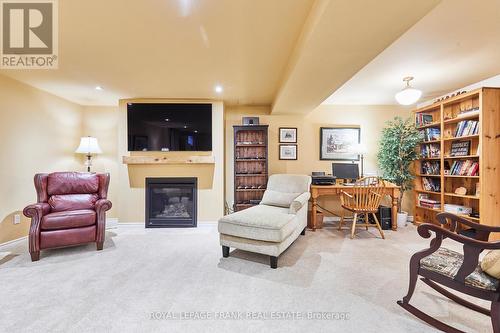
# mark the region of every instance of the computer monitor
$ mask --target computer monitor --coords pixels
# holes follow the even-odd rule
[[[338,179],[353,179],[355,180],[359,178],[359,168],[357,163],[332,163],[332,175],[336,177]]]

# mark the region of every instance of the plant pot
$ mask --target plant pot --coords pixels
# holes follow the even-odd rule
[[[397,226],[400,227],[406,227],[407,225],[408,213],[406,212],[400,212],[402,213],[397,213]]]

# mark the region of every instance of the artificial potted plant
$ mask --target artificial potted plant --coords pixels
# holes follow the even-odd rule
[[[410,190],[413,186],[413,182],[414,176],[411,171],[412,164],[418,157],[416,147],[421,140],[421,135],[410,118],[405,120],[400,117],[395,117],[392,121],[388,121],[386,126],[382,131],[382,136],[379,145],[379,150],[377,155],[379,166],[383,174],[383,178],[401,187],[400,195],[398,199],[398,225],[406,225],[408,213],[402,211],[402,199],[405,191]]]

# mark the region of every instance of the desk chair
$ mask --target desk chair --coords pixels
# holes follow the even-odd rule
[[[354,214],[351,229],[351,239],[354,238],[356,227],[365,227],[367,231],[369,227],[376,227],[379,231],[382,238],[385,239],[384,234],[375,213],[376,213],[383,195],[385,184],[383,180],[376,177],[365,177],[360,179],[346,191],[342,190],[340,198],[341,198],[342,214],[338,229],[341,230],[345,215],[346,210],[351,212]],[[356,224],[360,214],[364,214],[365,224]],[[370,213],[374,217],[375,225],[370,223],[368,217]]]

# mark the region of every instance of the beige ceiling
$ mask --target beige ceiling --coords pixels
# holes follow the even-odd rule
[[[28,84],[83,105],[117,105],[119,99],[128,98],[222,99],[228,104],[273,104],[273,112],[308,112],[314,108],[435,6],[440,0],[200,0],[148,0],[134,1],[112,0],[61,0],[59,4],[59,70],[4,70],[0,72]],[[223,95],[218,96],[213,90],[218,83],[224,87]],[[103,86],[103,91],[94,90],[95,86]]]
[[[402,78],[409,75],[414,76],[413,85],[423,91],[422,101],[434,98],[500,73],[500,1],[496,0],[443,0],[438,6],[355,75],[344,85],[326,100],[324,104],[368,104],[373,105],[396,104],[394,94],[403,88]]]
[[[396,0],[392,1],[342,0],[318,1],[319,5],[314,7],[308,23],[295,51],[299,54],[289,65],[288,70],[279,92],[274,102],[272,112],[303,113],[308,112],[317,106],[349,79],[439,3],[437,0]]]
[[[80,104],[91,105],[117,105],[119,98],[155,97],[162,98],[218,98],[213,89],[216,84],[222,84],[225,90],[221,98],[230,103],[251,104],[269,104],[276,93],[284,68],[312,4],[313,0],[137,0],[133,1],[115,0],[61,0],[59,4],[59,24],[60,46],[58,70],[2,71],[2,73]],[[102,86],[105,91],[95,91],[94,86]]]

